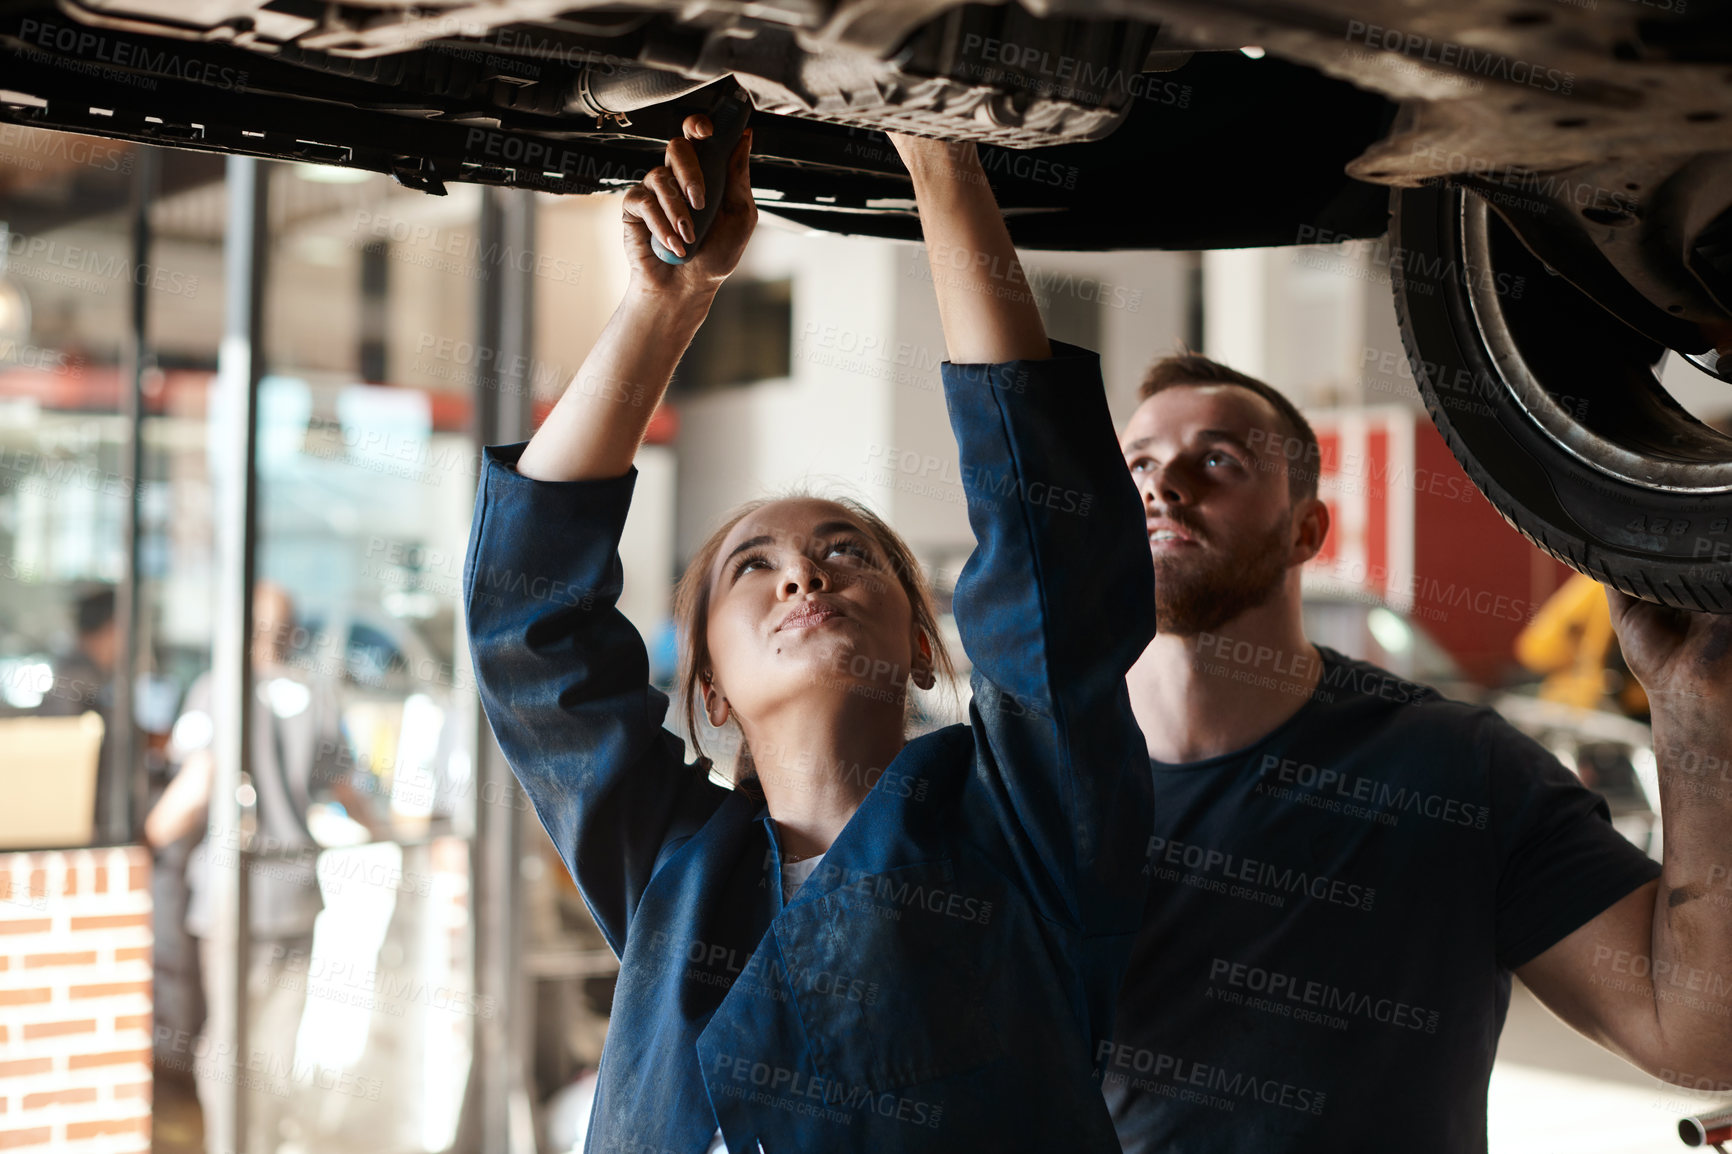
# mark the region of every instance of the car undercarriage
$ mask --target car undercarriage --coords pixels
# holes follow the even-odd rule
[[[908,183],[884,129],[976,142],[1018,244],[1051,249],[1201,249],[1324,243],[1384,236],[1398,315],[1426,404],[1468,473],[1510,522],[1559,559],[1624,589],[1678,607],[1732,611],[1732,437],[1689,416],[1660,387],[1656,367],[1669,352],[1730,383],[1720,358],[1732,352],[1732,9],[1700,0],[1492,0],[1423,7],[1385,1],[1086,0],[1022,5],[807,0],[574,3],[569,0],[328,3],[323,0],[37,0],[0,4],[0,121],[109,138],[367,169],[435,195],[457,181],[576,194],[627,187],[659,160],[663,142],[711,85],[737,82],[754,104],[754,190],[763,209],[821,230],[907,239],[919,236]]]

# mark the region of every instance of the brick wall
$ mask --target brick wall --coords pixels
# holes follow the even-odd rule
[[[151,951],[150,854],[140,846],[0,855],[0,1152],[16,1154],[52,1149],[58,1152],[148,1151],[151,1125]]]

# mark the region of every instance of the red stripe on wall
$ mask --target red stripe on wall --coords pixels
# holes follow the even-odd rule
[[[1337,432],[1321,430],[1317,433],[1320,452],[1319,469],[1320,477],[1338,477],[1340,462],[1340,438]],[[1332,564],[1338,556],[1338,533],[1332,532],[1326,535],[1322,545],[1312,563],[1320,566]],[[1333,498],[1324,498],[1324,503],[1330,515],[1332,524],[1339,523],[1340,510],[1338,501]]]
[[[1366,540],[1368,581],[1380,595],[1387,596],[1389,581],[1389,527],[1390,505],[1389,483],[1390,473],[1390,436],[1387,427],[1380,423],[1367,431],[1367,478],[1384,478],[1384,483],[1373,483],[1365,485],[1367,506]]]

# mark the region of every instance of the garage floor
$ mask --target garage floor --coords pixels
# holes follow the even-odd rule
[[[190,1077],[176,1077],[159,1071],[153,1086],[152,1133],[152,1154],[203,1154],[203,1134],[202,1113],[197,1099],[195,1086]]]

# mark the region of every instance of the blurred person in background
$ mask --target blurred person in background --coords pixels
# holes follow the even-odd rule
[[[1610,591],[1607,623],[1652,701],[1666,828],[1662,867],[1612,828],[1604,799],[1492,710],[1463,704],[1310,641],[1303,625],[1301,568],[1324,544],[1331,517],[1318,492],[1319,442],[1292,402],[1263,382],[1197,355],[1157,361],[1121,434],[1122,457],[1142,495],[1144,519],[1123,529],[1146,536],[1153,561],[1158,632],[1126,679],[1155,781],[1156,817],[1148,849],[1149,901],[1106,1055],[1105,1091],[1125,1150],[1279,1154],[1384,1149],[1461,1153],[1485,1151],[1488,1082],[1515,975],[1568,1025],[1653,1075],[1732,1084],[1732,909],[1724,849],[1732,808],[1732,617],[1678,612]]]
[[[112,772],[109,738],[105,729],[113,723],[113,680],[122,647],[116,616],[116,591],[110,585],[84,593],[73,604],[74,649],[52,662],[53,682],[36,713],[47,716],[74,716],[95,711],[104,721],[105,735],[98,758],[94,796],[96,828],[102,829],[101,813]]]
[[[120,640],[116,617],[116,591],[111,587],[105,587],[80,595],[73,607],[75,646],[73,650],[53,663],[54,683],[40,711],[52,715],[76,715],[92,709],[107,716],[112,698],[112,681],[120,653]]]
[[[216,847],[202,839],[188,859],[186,878],[189,889],[186,929],[197,938],[201,977],[208,1006],[212,923],[208,900],[212,870],[234,870],[237,851],[245,851],[250,959],[245,970],[249,1060],[226,1070],[209,1057],[192,1062],[200,1100],[208,1112],[214,1095],[225,1093],[238,1075],[261,1083],[248,1095],[246,1151],[269,1154],[288,1136],[282,1132],[315,922],[323,906],[315,870],[319,847],[307,826],[308,806],[322,787],[333,791],[356,819],[373,828],[367,801],[346,782],[337,694],[326,681],[309,678],[290,664],[290,642],[295,626],[294,602],[283,587],[264,581],[254,586],[252,661],[254,694],[250,770],[244,777],[241,845]],[[191,686],[170,739],[171,755],[181,766],[145,820],[145,837],[158,849],[205,828],[214,773],[212,698],[216,688],[208,671]],[[206,1022],[206,1034],[215,1033],[218,1023]],[[177,1051],[190,1058],[190,1046]]]

